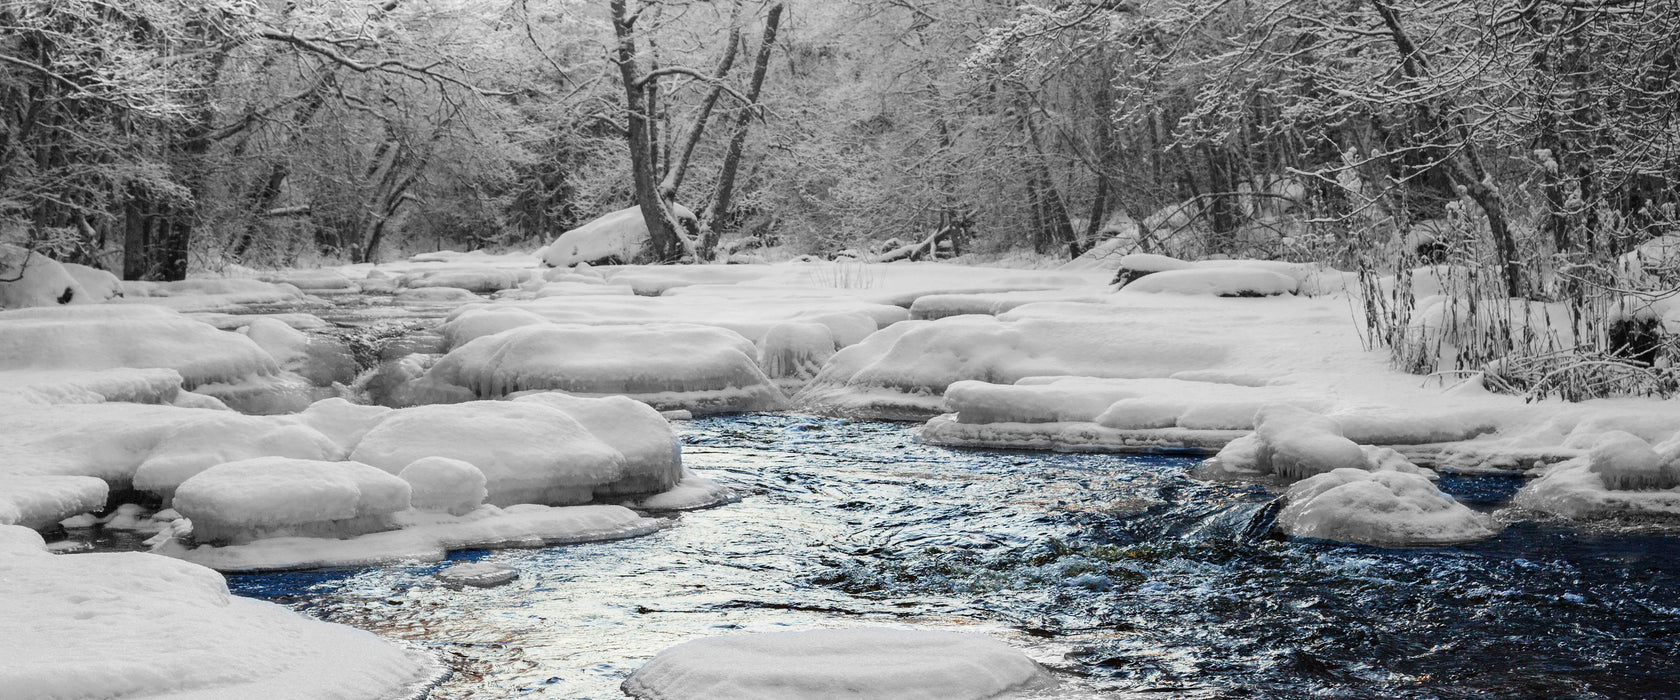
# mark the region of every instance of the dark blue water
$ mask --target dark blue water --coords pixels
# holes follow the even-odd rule
[[[1258,486],[1203,483],[1184,476],[1191,459],[955,450],[917,444],[908,425],[775,415],[696,420],[685,426],[686,463],[745,492],[741,504],[682,516],[676,527],[636,540],[549,549],[457,553],[456,558],[493,560],[519,569],[521,579],[498,589],[450,589],[430,576],[444,564],[229,577],[237,593],[270,599],[316,615],[432,646],[458,670],[432,697],[618,697],[617,683],[653,654],[683,640],[741,630],[891,625],[981,631],[1017,645],[1065,678],[1055,697],[1275,697],[1558,698],[1680,697],[1680,537],[1671,532],[1576,528],[1566,523],[1519,520],[1493,541],[1462,548],[1397,550],[1284,540],[1265,534],[1271,493]],[[1444,477],[1441,486],[1476,507],[1518,519],[1504,508],[1520,479]]]

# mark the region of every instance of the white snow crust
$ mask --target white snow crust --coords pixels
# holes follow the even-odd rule
[[[106,503],[109,488],[105,481],[92,477],[55,475],[37,476],[0,475],[0,525],[15,525],[37,529],[47,528],[69,517],[102,509]]]
[[[243,543],[258,539],[297,535],[348,536],[392,528],[386,516],[410,508],[410,487],[407,481],[375,468],[354,461],[332,462],[274,457],[264,457],[226,463],[211,467],[181,483],[173,498],[173,508],[192,521],[195,540],[205,543]]]
[[[1011,692],[1054,686],[1054,681],[1034,661],[1003,643],[979,634],[883,628],[861,628],[742,634],[693,640],[667,649],[638,669],[622,685],[628,695],[644,700],[798,700],[826,698],[892,698],[900,700],[960,700],[994,698]]]

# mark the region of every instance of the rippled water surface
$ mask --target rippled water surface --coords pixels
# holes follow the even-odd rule
[[[430,576],[448,564],[229,577],[235,591],[434,648],[457,669],[433,698],[619,698],[618,682],[656,652],[684,640],[744,630],[881,625],[978,630],[1005,639],[1057,671],[1065,682],[1051,697],[1680,697],[1680,540],[1670,533],[1577,530],[1565,524],[1517,522],[1496,540],[1463,549],[1390,550],[1268,538],[1270,493],[1258,486],[1202,483],[1185,476],[1190,458],[951,450],[918,444],[912,426],[781,415],[697,419],[684,425],[685,463],[744,492],[742,503],[680,516],[673,527],[641,539],[551,549],[456,553],[455,559],[490,560],[518,568],[522,578],[500,588],[452,590]],[[1520,480],[1444,478],[1442,486],[1480,509],[1501,509]]]

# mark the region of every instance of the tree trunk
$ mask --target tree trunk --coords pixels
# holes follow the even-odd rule
[[[679,237],[679,227],[661,196],[656,168],[655,154],[658,147],[656,117],[652,110],[657,97],[648,89],[654,81],[645,80],[637,61],[634,27],[637,16],[627,14],[626,0],[611,0],[609,5],[616,42],[614,53],[626,94],[627,136],[636,201],[648,228],[650,244],[655,261],[674,262],[681,258],[685,247]]]
[[[751,104],[742,107],[737,116],[736,124],[723,160],[712,204],[701,226],[702,232],[698,252],[703,257],[710,257],[722,232],[721,225],[732,203],[733,191],[749,128],[766,77],[784,6],[780,1],[769,8],[746,97]]]

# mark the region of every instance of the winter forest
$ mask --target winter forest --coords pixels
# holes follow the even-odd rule
[[[0,700],[616,698],[1680,698],[1680,401],[1680,4],[1672,0],[0,0]]]

